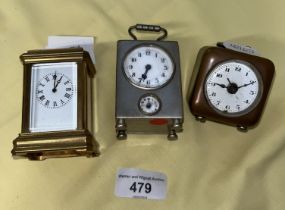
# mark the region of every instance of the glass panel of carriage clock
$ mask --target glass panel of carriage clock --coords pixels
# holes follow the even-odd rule
[[[45,63],[32,65],[31,79],[30,110],[30,132],[36,132],[54,131],[63,130],[75,130],[77,127],[77,62],[60,62],[58,63]]]

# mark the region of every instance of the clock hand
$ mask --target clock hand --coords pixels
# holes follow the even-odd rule
[[[238,88],[245,87],[249,85],[251,85],[255,83],[257,81],[254,81],[250,82],[250,83],[239,86],[238,87]]]
[[[147,74],[150,69],[151,69],[151,65],[149,64],[148,63],[145,67],[145,72],[143,73],[141,79],[142,77],[143,81],[147,78]]]
[[[57,87],[61,81],[63,77],[62,75],[61,78],[58,80],[56,85],[55,88],[57,88]]]
[[[231,83],[232,85],[232,83],[229,79],[228,77],[227,79],[230,85]]]
[[[57,79],[56,71],[53,76],[54,84],[54,88],[51,90],[54,90],[56,85],[56,77]]]
[[[63,77],[62,75],[61,77],[56,83],[56,84],[52,90],[54,92],[58,91],[56,90],[58,89],[56,89],[59,84],[61,81]]]
[[[216,85],[217,85],[221,87],[222,88],[226,88],[227,86],[223,84],[215,83],[213,84]]]

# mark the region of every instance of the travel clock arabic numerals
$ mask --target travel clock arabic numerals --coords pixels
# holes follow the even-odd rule
[[[241,72],[239,71],[241,71],[241,67],[237,66],[236,68],[235,66],[235,71]]]
[[[158,88],[170,81],[174,72],[174,65],[170,57],[167,52],[160,48],[156,46],[139,46],[128,53],[125,58],[123,62],[123,66],[125,74],[130,83],[134,85],[139,88],[154,89]]]
[[[240,106],[241,107],[238,103],[236,106],[237,110],[240,110]]]
[[[216,109],[223,112],[227,115],[230,114],[242,114],[246,111],[252,109],[253,105],[257,101],[259,94],[259,85],[258,76],[257,72],[253,69],[251,65],[240,62],[234,61],[230,61],[221,64],[212,69],[210,73],[207,77],[205,84],[206,96],[209,103],[211,105]]]
[[[223,75],[219,73],[216,75],[218,78],[222,78],[223,76]]]

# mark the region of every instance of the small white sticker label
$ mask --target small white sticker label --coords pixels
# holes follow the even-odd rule
[[[167,179],[166,175],[162,173],[132,168],[122,168],[124,169],[119,169],[117,173],[115,191],[115,195],[119,197],[137,198],[150,199],[165,199],[167,190]]]
[[[90,37],[74,36],[49,36],[48,39],[48,43],[46,47],[47,48],[51,49],[60,48],[80,47],[82,47],[85,51],[89,52],[91,58],[94,64],[95,64],[95,60],[94,43],[94,37]]]
[[[228,41],[224,41],[226,42],[223,42],[224,47],[229,49],[244,53],[252,55],[259,56],[259,54],[256,49],[249,46],[246,46],[239,44]]]

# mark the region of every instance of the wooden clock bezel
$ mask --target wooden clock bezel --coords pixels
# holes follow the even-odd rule
[[[193,75],[197,74],[192,94],[189,101],[190,109],[194,116],[199,117],[226,124],[235,126],[252,127],[257,124],[261,117],[271,85],[274,75],[275,71],[274,64],[268,59],[261,57],[251,55],[220,47],[205,47],[200,50],[197,58]],[[260,98],[260,102],[250,111],[244,115],[234,116],[228,116],[222,115],[213,109],[209,104],[204,93],[205,81],[208,74],[216,66],[220,63],[224,62],[227,60],[240,60],[245,61],[253,65],[260,74],[263,85],[263,91]]]
[[[87,77],[93,78],[96,71],[88,52],[85,51],[81,48],[66,48],[64,49],[54,49],[32,50],[21,55],[20,58],[24,66],[23,87],[22,121],[21,132],[17,138],[13,142],[13,146],[12,155],[16,157],[26,157],[33,160],[43,160],[47,158],[56,157],[85,156],[90,157],[99,155],[98,149],[98,145],[89,128],[88,119],[92,114],[88,108],[88,103],[92,103],[92,101],[88,101],[88,91],[92,91],[87,86]],[[30,132],[30,108],[31,68],[33,64],[42,63],[58,63],[61,62],[77,62],[77,75],[78,79],[77,83],[77,128],[74,130],[39,132]]]

